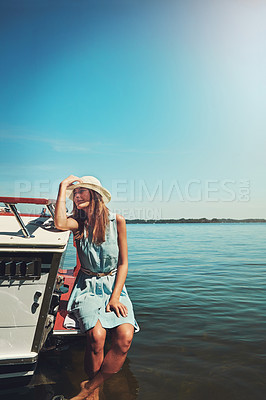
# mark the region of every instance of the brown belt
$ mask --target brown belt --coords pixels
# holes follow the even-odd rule
[[[88,269],[81,267],[81,271],[87,275],[90,276],[101,277],[105,276],[112,275],[118,270],[116,269],[114,269],[108,272],[104,273],[105,272],[97,273],[92,271]]]

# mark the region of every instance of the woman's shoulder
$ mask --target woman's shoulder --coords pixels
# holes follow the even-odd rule
[[[121,215],[120,214],[116,214],[115,213],[117,222],[125,222],[125,218]]]
[[[121,215],[120,214],[116,214],[117,227],[118,226],[122,226],[126,225],[126,221],[124,217]]]
[[[73,233],[78,230],[79,224],[78,220],[72,215],[68,215],[70,216],[67,216],[67,220],[68,220],[70,224],[70,228],[69,228]]]

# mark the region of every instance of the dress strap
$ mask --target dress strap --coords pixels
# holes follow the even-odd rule
[[[116,213],[113,212],[109,210],[109,220],[111,221],[116,220]]]

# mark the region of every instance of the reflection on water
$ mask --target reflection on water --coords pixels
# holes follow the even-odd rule
[[[138,350],[131,353],[132,364],[140,385],[139,399],[149,400],[166,399],[194,400],[264,400],[266,391],[266,262],[265,252],[266,224],[220,224],[204,226],[199,224],[141,226],[129,226],[130,272],[128,282],[128,290],[134,303],[138,320],[142,330],[134,339],[134,347]]]
[[[62,394],[67,398],[71,398],[79,392],[80,388],[79,386],[80,382],[87,379],[83,369],[85,342],[84,338],[80,337],[73,340],[69,343],[69,347],[61,351],[54,350],[40,354],[39,360],[36,372],[29,385],[16,391],[2,391],[3,399],[13,400],[17,399],[26,400],[51,400],[55,395]],[[136,379],[130,369],[130,361],[127,359],[121,371],[105,382],[100,392],[99,400],[133,400],[137,398],[138,384]]]

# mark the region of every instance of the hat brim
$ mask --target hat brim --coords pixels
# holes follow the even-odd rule
[[[111,199],[111,195],[109,191],[103,187],[89,183],[83,182],[85,183],[80,183],[72,185],[66,190],[66,196],[73,201],[74,194],[73,193],[74,189],[79,188],[77,187],[82,187],[93,190],[100,194],[103,198],[104,203],[108,203]]]

